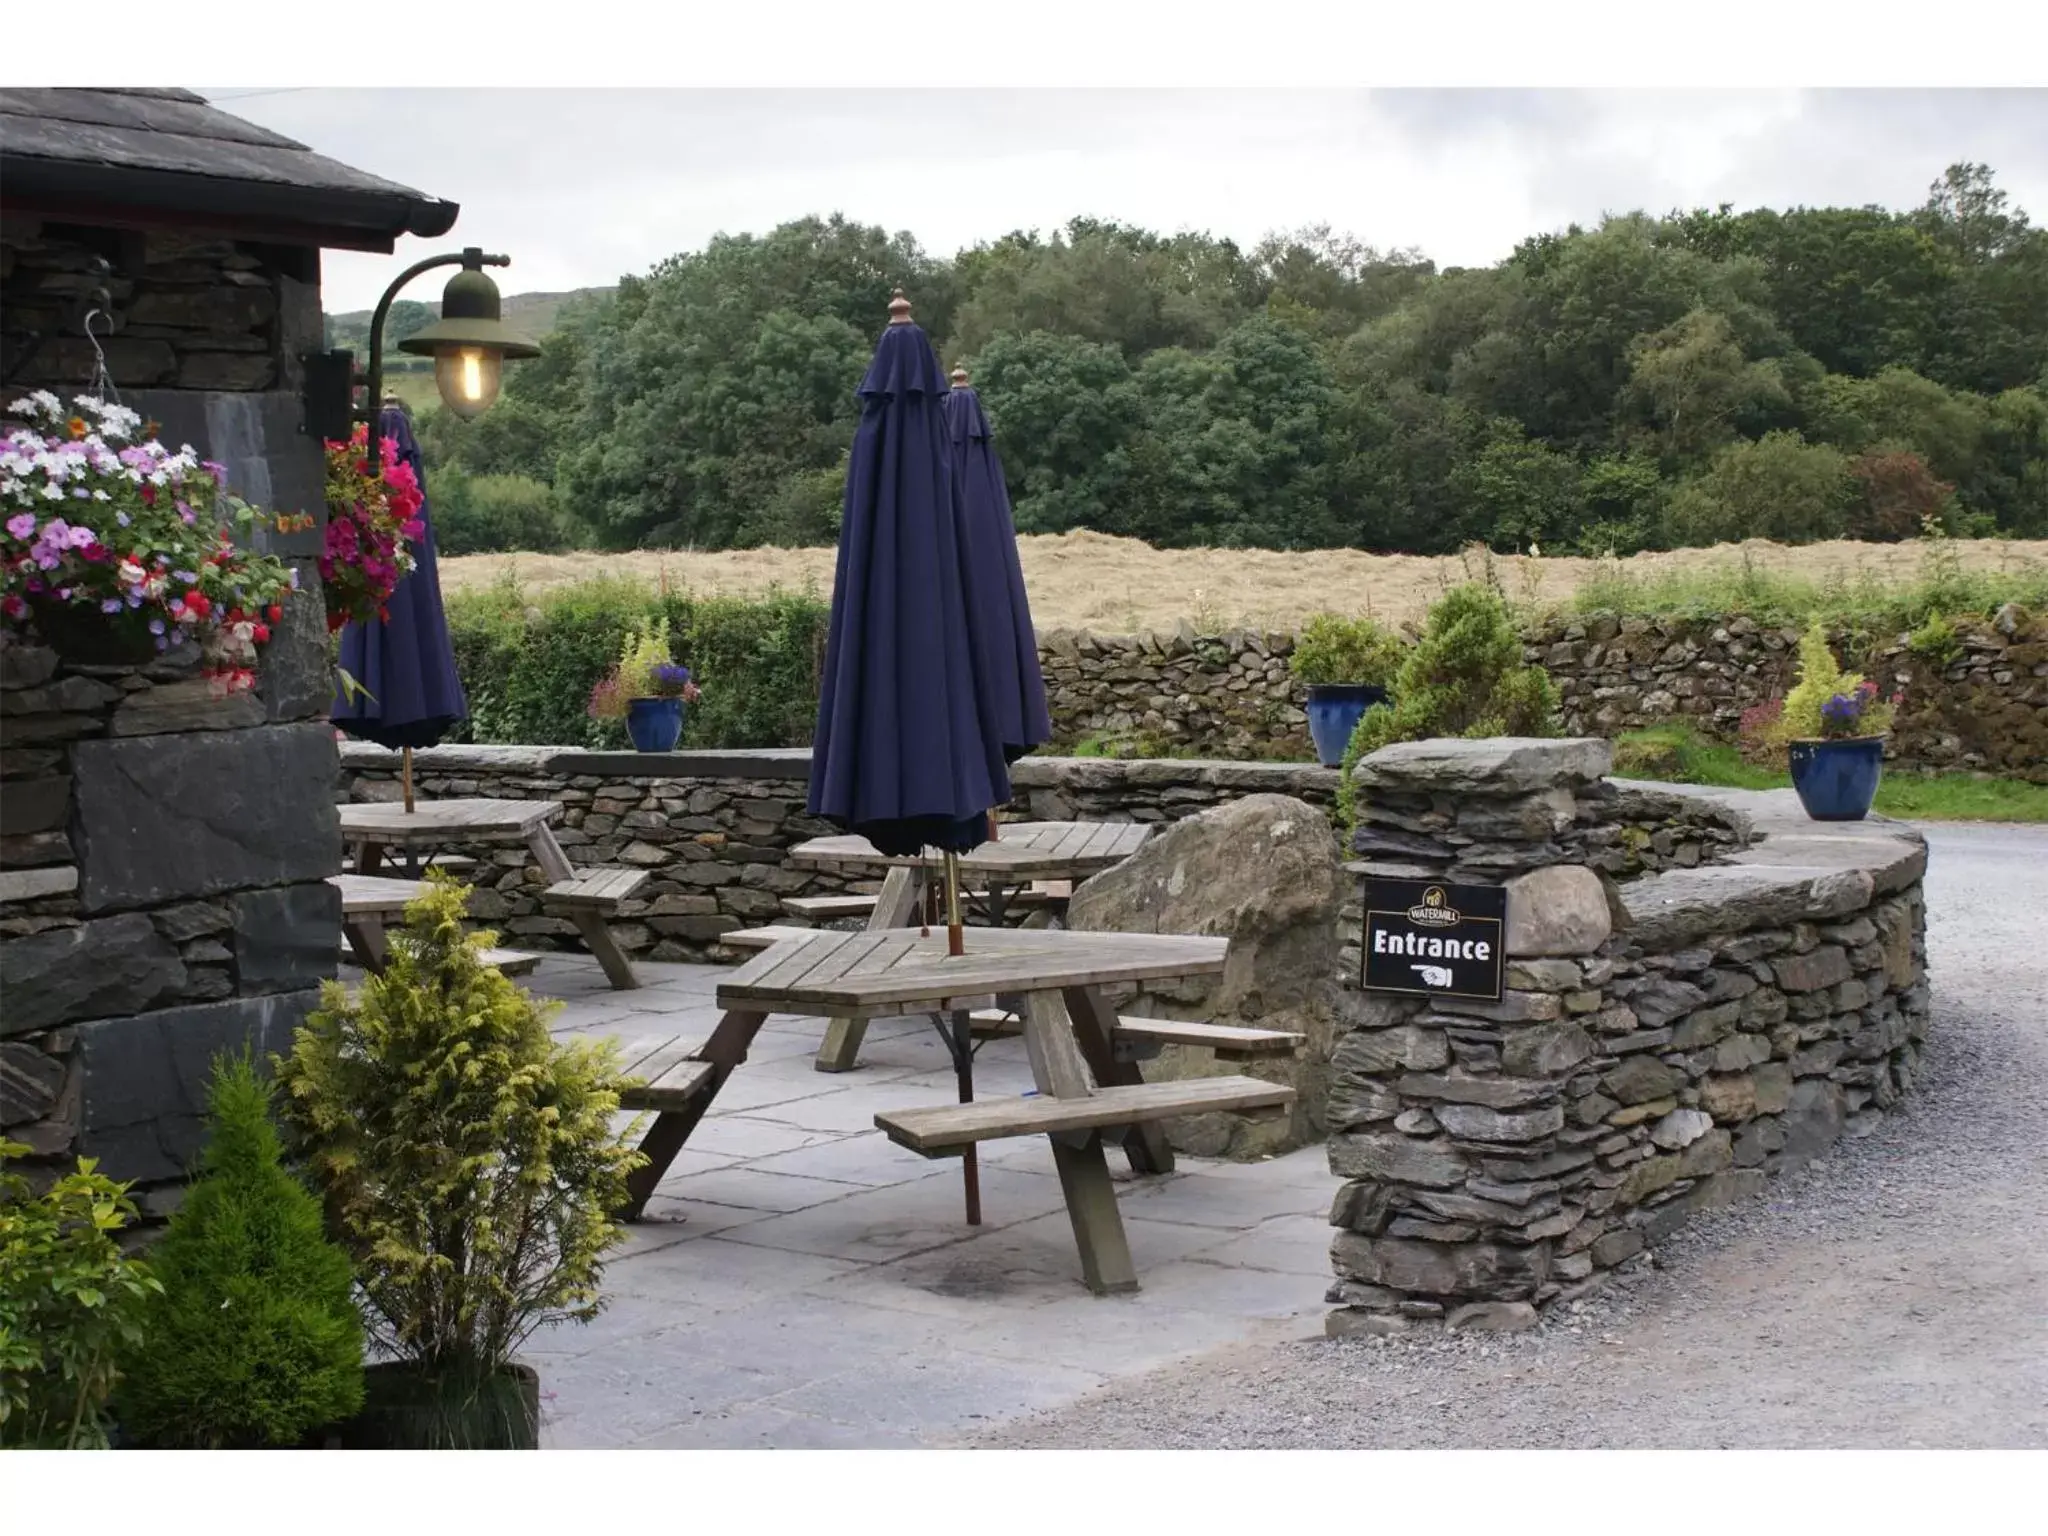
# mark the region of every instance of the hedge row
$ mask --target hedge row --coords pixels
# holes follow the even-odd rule
[[[603,579],[529,596],[509,581],[487,589],[449,595],[447,610],[458,669],[468,695],[471,719],[455,740],[612,748],[627,745],[622,723],[591,720],[585,711],[591,689],[614,665],[631,627],[667,616],[675,659],[692,668],[703,695],[687,712],[683,746],[699,748],[776,747],[808,743],[815,722],[820,664],[829,607],[816,593],[773,590],[760,597],[696,596]]]

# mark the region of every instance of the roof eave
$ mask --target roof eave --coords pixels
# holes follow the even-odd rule
[[[457,203],[397,193],[320,188],[147,169],[8,155],[0,157],[0,206],[12,212],[126,227],[202,227],[285,243],[389,253],[401,235],[437,238],[452,229],[460,210]]]

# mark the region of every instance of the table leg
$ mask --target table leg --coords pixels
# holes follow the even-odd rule
[[[1079,1254],[1085,1284],[1097,1295],[1138,1290],[1139,1286],[1117,1204],[1115,1190],[1099,1137],[1091,1138],[1085,1148],[1075,1148],[1056,1137],[1049,1138]]]
[[[895,866],[889,870],[866,928],[870,931],[905,926],[914,919],[924,884],[923,869],[913,866]],[[834,1073],[854,1070],[866,1027],[866,1020],[839,1018],[831,1019],[815,1061],[815,1070]]]
[[[356,874],[373,875],[377,873],[382,863],[383,845],[374,839],[364,839],[356,845]]]
[[[343,928],[358,964],[370,974],[382,975],[388,963],[388,946],[381,915],[368,913],[344,917]]]
[[[1115,1009],[1097,988],[1073,986],[1062,994],[1074,1026],[1074,1036],[1099,1086],[1139,1085],[1144,1080],[1137,1062],[1116,1060],[1114,1052]],[[1174,1171],[1174,1155],[1160,1124],[1155,1122],[1129,1127],[1121,1141],[1133,1171],[1142,1174],[1164,1174]]]
[[[1097,1294],[1134,1290],[1138,1285],[1099,1133],[1089,1135],[1078,1145],[1071,1136],[1049,1136],[1086,1283]],[[1086,1097],[1094,1091],[1090,1068],[1080,1044],[1085,1029],[1070,1017],[1058,993],[1031,993],[1026,1002],[1024,1040],[1039,1092],[1058,1098]]]
[[[646,1203],[736,1066],[745,1060],[747,1047],[768,1016],[764,1014],[727,1012],[696,1057],[714,1063],[714,1071],[702,1090],[681,1109],[660,1111],[637,1148],[648,1161],[627,1176],[627,1202],[616,1213],[621,1221],[638,1221]]]
[[[950,1029],[946,1017],[934,1015],[934,1021],[952,1056],[956,1070],[958,1102],[968,1104],[974,1101],[972,1028],[968,1011],[955,1009],[950,1016]],[[962,1160],[966,1223],[977,1226],[982,1224],[977,1153],[975,1145],[969,1144],[963,1149]]]
[[[640,985],[628,958],[618,946],[601,914],[585,907],[570,911],[570,917],[603,970],[611,987],[617,990],[636,990]],[[533,828],[527,841],[546,877],[551,883],[575,878],[575,870],[548,826],[542,822]]]

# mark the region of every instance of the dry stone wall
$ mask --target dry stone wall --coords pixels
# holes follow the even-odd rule
[[[597,753],[519,746],[450,746],[415,754],[416,791],[429,799],[468,796],[559,800],[566,808],[556,837],[578,865],[643,868],[652,876],[611,929],[628,953],[665,962],[737,959],[719,939],[736,928],[791,920],[781,914],[784,897],[875,890],[878,884],[797,868],[785,859],[792,845],[838,830],[805,814],[809,757],[806,749],[661,754]],[[1171,762],[1031,758],[1014,765],[1012,815],[1018,818],[1166,822],[1255,793],[1290,794],[1323,808],[1333,802],[1338,775],[1311,765]],[[574,925],[540,908],[545,879],[524,848],[450,846],[474,859],[472,913],[522,947],[580,949]],[[343,743],[341,799],[390,802],[401,795],[398,754],[365,744]]]
[[[139,1182],[145,1210],[162,1215],[200,1142],[200,1116],[213,1055],[248,1043],[260,1053],[283,1050],[338,962],[340,897],[326,879],[340,868],[335,743],[324,716],[330,690],[319,599],[301,592],[267,652],[257,691],[214,700],[192,654],[173,654],[145,667],[75,666],[48,649],[0,641],[0,1135],[27,1146],[32,1160],[51,1167],[80,1155],[99,1158],[111,1177]]]
[[[1305,760],[1314,757],[1301,707],[1306,693],[1287,672],[1293,635],[1239,631],[1204,637],[1185,624],[1175,634],[1114,636],[1058,629],[1041,636],[1041,653],[1056,741],[1067,748],[1083,742],[1136,755]],[[1608,736],[1679,721],[1714,739],[1733,740],[1743,711],[1789,690],[1800,631],[1739,617],[1676,620],[1597,617],[1554,622],[1523,635],[1526,660],[1545,667],[1559,687],[1568,732]],[[1847,664],[1906,694],[1887,758],[1894,771],[1978,771],[2048,782],[2048,620],[2009,606],[1991,621],[1957,625],[1957,650],[1951,659],[1917,655],[1902,636],[1838,632],[1832,639]]]
[[[1334,1200],[1330,1334],[1391,1333],[1433,1324],[1512,1329],[1534,1323],[1538,1305],[1577,1294],[1642,1255],[1696,1212],[1756,1193],[1770,1175],[1869,1129],[1914,1081],[1929,1016],[1923,905],[1924,840],[1902,823],[1811,823],[1790,795],[1611,784],[1604,741],[1408,742],[1357,765],[1362,813],[1353,873],[1503,882],[1508,890],[1506,987],[1499,1002],[1404,997],[1359,990],[1361,910],[1349,907],[1328,1115],[1330,1168],[1345,1181]]]

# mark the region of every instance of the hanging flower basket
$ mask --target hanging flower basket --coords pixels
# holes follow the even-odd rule
[[[189,445],[172,452],[132,410],[87,394],[74,397],[72,412],[51,392],[41,390],[8,405],[8,414],[23,423],[0,443],[0,623],[13,633],[33,632],[74,662],[132,666],[189,641],[199,645],[203,671],[223,694],[253,687],[259,648],[267,643],[297,576],[282,562],[238,545],[229,528],[253,531],[257,514],[226,491],[223,466],[200,461]]]
[[[411,545],[424,537],[424,525],[419,516],[425,500],[413,471],[389,436],[380,439],[382,476],[371,475],[367,445],[367,426],[358,426],[349,443],[326,443],[328,520],[319,569],[323,584],[329,631],[338,631],[350,622],[365,624],[388,618],[386,606],[398,583],[416,567]]]

